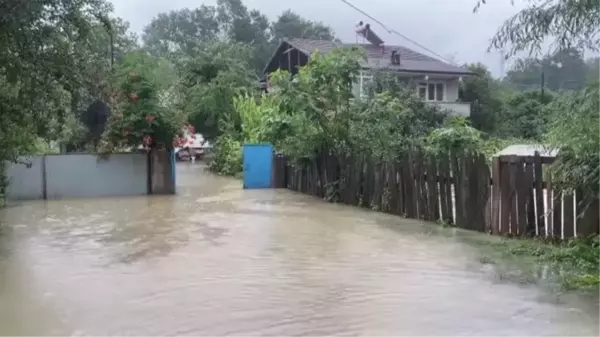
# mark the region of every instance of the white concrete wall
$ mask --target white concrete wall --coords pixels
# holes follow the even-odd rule
[[[6,189],[5,196],[8,200],[30,200],[43,199],[43,187],[44,183],[43,178],[43,162],[41,156],[37,156],[33,157],[24,157],[20,158],[20,162],[30,163],[31,166],[23,164],[8,164],[6,172],[9,184]]]
[[[47,199],[57,199],[83,197],[130,196],[147,194],[147,155],[140,153],[111,154],[107,159],[102,159],[95,155],[87,154],[50,155],[34,157],[34,166],[28,170],[24,165],[14,164],[10,165],[8,172],[10,183],[6,195],[7,200],[20,200],[43,199],[45,193]],[[45,157],[45,180],[43,173],[43,163]]]

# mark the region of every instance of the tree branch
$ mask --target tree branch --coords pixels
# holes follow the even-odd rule
[[[544,42],[548,39],[554,40],[551,46],[551,52],[561,49],[572,49],[598,51],[600,44],[600,0],[531,0],[532,5],[506,20],[492,39],[488,50],[509,48],[505,57],[511,56],[520,51],[528,50],[530,54],[541,52]],[[474,12],[478,11],[482,5],[486,3],[486,0],[479,0],[474,8]]]

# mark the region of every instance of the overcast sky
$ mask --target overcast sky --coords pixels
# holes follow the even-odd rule
[[[523,7],[523,1],[517,1],[512,6],[510,0],[491,0],[475,14],[471,11],[478,0],[348,0],[352,3],[388,26],[442,56],[453,59],[458,63],[471,62],[481,62],[487,65],[495,76],[501,75],[503,69],[500,52],[486,52],[490,39],[503,21]],[[333,28],[337,36],[346,42],[356,42],[356,36],[354,29],[357,22],[361,20],[369,23],[369,19],[339,0],[304,0],[300,1],[282,0],[243,0],[248,8],[259,10],[273,20],[283,11],[289,9],[310,20],[323,22]],[[215,4],[216,0],[111,0],[115,7],[116,15],[130,22],[132,30],[139,34],[148,23],[159,13],[184,8],[195,8],[203,4]],[[387,44],[399,44],[421,52],[425,51],[399,36],[387,33],[373,22],[374,29]],[[510,61],[504,64],[505,70],[510,66]]]

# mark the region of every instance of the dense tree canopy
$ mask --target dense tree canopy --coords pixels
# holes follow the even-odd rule
[[[308,38],[334,40],[334,35],[331,29],[321,23],[305,19],[290,10],[283,12],[274,22],[270,22],[265,15],[258,11],[248,9],[241,0],[219,0],[215,6],[204,5],[195,9],[183,9],[160,14],[145,28],[142,38],[145,48],[155,55],[181,55],[192,56],[197,50],[218,40],[244,44],[251,46],[251,58],[250,65],[257,75],[262,75],[262,70],[282,38]]]
[[[0,160],[13,159],[24,151],[29,151],[37,136],[50,140],[57,139],[63,134],[65,121],[73,117],[89,94],[97,95],[106,88],[105,75],[100,67],[102,63],[109,64],[109,45],[102,45],[106,40],[106,31],[102,31],[103,24],[98,19],[105,13],[111,11],[111,6],[101,0],[89,0],[74,2],[65,0],[45,1],[15,1],[2,2],[0,21],[0,30],[3,34],[0,44],[0,146],[2,152]],[[115,33],[119,32],[119,22],[114,21]]]
[[[319,22],[310,21],[303,18],[289,9],[281,14],[275,22],[273,22],[271,27],[272,35],[276,40],[284,38],[292,38],[290,37],[322,40],[334,40],[335,38],[334,34],[331,28]]]

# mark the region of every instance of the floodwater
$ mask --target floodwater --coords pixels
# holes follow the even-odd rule
[[[480,247],[469,242],[478,235],[342,205],[328,204],[318,199],[284,190],[242,190],[240,181],[215,176],[203,170],[202,166],[181,164],[178,168],[179,195],[172,197],[115,198],[21,203],[1,211],[0,220],[4,225],[0,242],[0,335],[395,335],[598,335],[598,297],[582,294],[557,294],[538,282],[502,276],[520,274],[515,262],[487,264]]]

